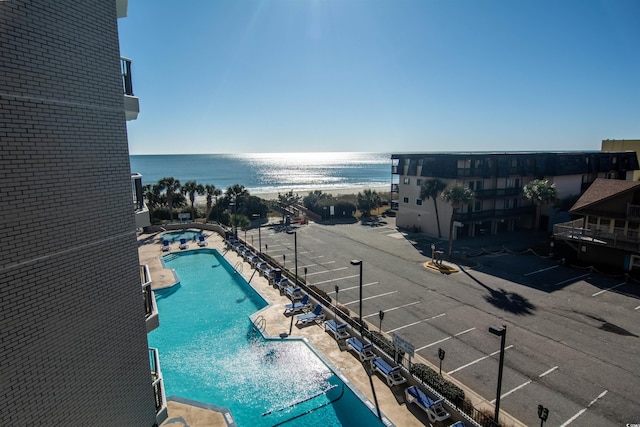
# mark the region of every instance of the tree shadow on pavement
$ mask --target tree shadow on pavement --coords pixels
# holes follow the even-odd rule
[[[484,296],[484,297],[487,302],[500,309],[517,315],[532,315],[536,308],[529,300],[520,294],[502,289],[495,290],[486,285],[472,275],[467,270],[463,269],[462,270],[465,274],[489,292],[489,294]]]

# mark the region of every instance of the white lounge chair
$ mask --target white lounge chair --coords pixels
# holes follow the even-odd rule
[[[324,323],[325,331],[330,330],[334,336],[336,340],[342,340],[346,339],[350,337],[350,335],[347,330],[347,323],[337,324],[335,320],[331,319]]]
[[[186,239],[185,238],[181,238],[180,241],[179,249],[183,250],[188,248],[188,244]]]
[[[292,315],[311,308],[311,303],[308,295],[304,295],[301,300],[297,302],[293,302],[292,304],[286,304],[284,313],[285,315],[289,314]]]
[[[408,380],[402,376],[401,371],[399,366],[395,366],[393,367],[386,362],[383,358],[379,357],[372,360],[372,364],[373,368],[384,376],[387,382],[390,387],[402,384]]]
[[[288,286],[285,289],[285,291],[286,295],[293,301],[301,300],[302,299],[304,295],[302,290],[300,287]]]
[[[442,406],[443,399],[435,400],[432,399],[428,396],[417,386],[412,386],[405,389],[405,396],[407,403],[414,403],[428,414],[429,420],[433,423],[445,420],[451,416]]]
[[[326,316],[321,305],[319,303],[311,313],[306,314],[297,316],[296,326],[299,322],[304,326],[305,326],[311,323],[316,323],[324,320]]]
[[[361,342],[358,338],[354,337],[347,339],[348,346],[352,348],[358,355],[362,363],[363,362],[368,361],[373,359],[377,356],[373,351],[373,345],[370,343],[365,343]]]
[[[170,242],[168,240],[164,239],[162,241],[162,251],[170,251]]]

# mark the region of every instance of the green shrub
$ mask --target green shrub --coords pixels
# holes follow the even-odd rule
[[[314,285],[310,285],[309,288],[311,290],[322,299],[324,299],[326,303],[331,303],[332,300],[327,293],[316,286]]]
[[[417,363],[412,365],[410,373],[424,383],[428,385],[440,394],[455,404],[458,404],[464,401],[465,396],[464,391],[454,384],[446,380],[434,370],[423,364]]]

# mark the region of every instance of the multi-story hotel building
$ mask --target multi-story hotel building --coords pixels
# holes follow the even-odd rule
[[[158,325],[146,269],[138,263],[135,211],[144,215],[144,206],[132,202],[132,178],[130,172],[126,120],[137,117],[138,104],[131,87],[130,60],[120,60],[117,18],[126,16],[127,0],[0,0],[0,293],[0,426],[60,425],[71,426],[154,426],[167,416],[156,352],[148,347],[147,332]]]
[[[555,184],[559,199],[579,195],[597,178],[627,179],[639,167],[635,152],[620,151],[616,152],[556,152],[534,153],[515,152],[495,153],[490,152],[399,154],[392,154],[392,207],[397,209],[396,224],[401,227],[438,236],[438,225],[433,201],[421,199],[421,184],[428,179],[439,179],[447,186],[457,183],[469,187],[474,193],[473,202],[455,214],[454,236],[472,236],[512,231],[519,228],[532,228],[534,221],[534,204],[522,196],[522,187],[534,179],[546,179]],[[437,200],[440,235],[448,239],[452,207],[438,196]],[[554,221],[552,206],[543,211],[542,227],[548,230]]]

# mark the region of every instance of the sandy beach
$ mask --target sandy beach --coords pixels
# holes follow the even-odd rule
[[[318,189],[324,193],[335,196],[348,195],[356,195],[366,189],[370,189],[382,194],[390,192],[390,188],[389,184],[384,186],[364,187],[329,188],[322,189]],[[250,192],[251,195],[259,197],[265,200],[277,200],[278,196],[278,193],[268,192],[263,193],[259,192]],[[206,196],[196,196],[196,204],[203,207],[206,203]],[[302,198],[308,195],[313,190],[307,190],[305,191],[294,192]]]

